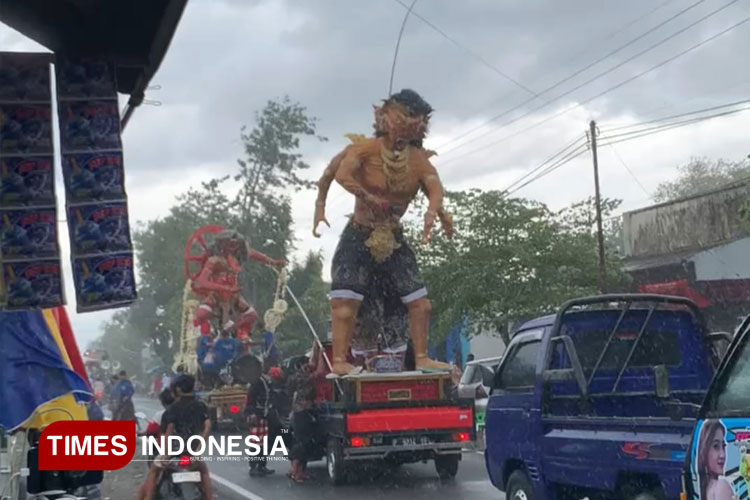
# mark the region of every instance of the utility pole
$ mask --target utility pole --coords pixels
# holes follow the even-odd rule
[[[607,290],[606,282],[607,282],[606,274],[605,253],[602,216],[599,176],[597,149],[597,130],[596,123],[593,119],[590,123],[590,137],[594,171],[595,189],[596,217],[599,258],[599,283],[600,293],[604,294]]]

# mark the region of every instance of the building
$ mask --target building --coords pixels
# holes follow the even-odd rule
[[[632,277],[634,291],[682,296],[693,299],[708,317],[711,328],[715,330],[733,331],[740,318],[750,313],[750,180],[733,184],[717,190],[629,212],[623,215],[624,268]]]

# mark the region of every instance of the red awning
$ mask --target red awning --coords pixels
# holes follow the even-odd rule
[[[643,293],[649,293],[666,295],[670,295],[688,298],[695,302],[698,307],[703,308],[713,305],[711,301],[689,285],[688,280],[679,280],[657,283],[648,283],[638,285],[638,292]]]

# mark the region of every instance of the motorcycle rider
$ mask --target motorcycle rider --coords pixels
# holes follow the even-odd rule
[[[161,427],[166,437],[173,435],[179,436],[185,441],[196,435],[201,435],[206,441],[211,431],[211,425],[207,407],[204,403],[197,400],[194,393],[195,379],[192,375],[183,374],[177,377],[173,384],[177,400],[167,408],[161,419]],[[155,498],[161,470],[168,461],[168,457],[158,457],[155,461],[149,472],[139,495],[139,499],[151,500]],[[212,488],[208,470],[204,462],[198,460],[197,465],[201,474],[201,487],[204,500],[213,499]]]

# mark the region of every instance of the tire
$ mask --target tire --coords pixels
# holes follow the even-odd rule
[[[619,498],[623,500],[663,500],[664,496],[661,488],[652,488],[643,483],[633,482],[625,485],[621,488]]]
[[[185,483],[177,485],[171,484],[171,478],[167,475],[163,475],[163,478],[160,482],[157,488],[157,492],[155,498],[157,500],[203,500],[203,496],[201,485],[200,483]]]
[[[506,500],[535,500],[535,496],[533,487],[525,472],[521,470],[516,470],[509,477],[506,490]]]
[[[326,465],[329,478],[334,486],[344,485],[346,481],[346,468],[343,453],[343,447],[341,441],[336,439],[332,439],[328,441],[326,453]]]
[[[214,432],[219,432],[219,424],[217,414],[217,409],[214,407],[210,407],[209,410],[209,417],[211,424],[211,431]]]
[[[455,478],[457,474],[460,458],[460,454],[452,454],[450,455],[439,455],[435,457],[434,461],[436,472],[440,478],[446,480]]]

